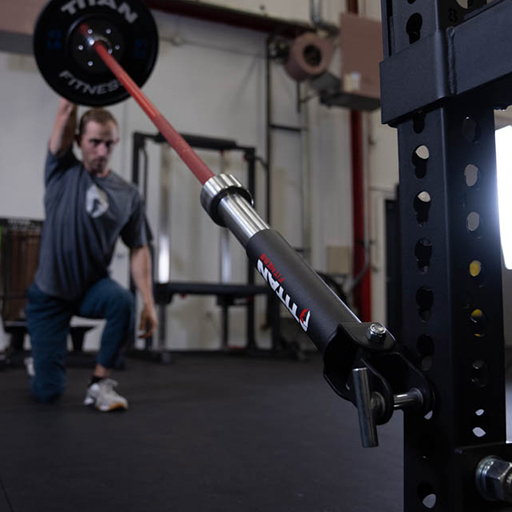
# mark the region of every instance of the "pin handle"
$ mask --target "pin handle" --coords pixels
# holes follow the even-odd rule
[[[354,368],[352,372],[355,400],[355,404],[358,411],[361,439],[363,447],[374,447],[378,446],[378,440],[377,429],[375,419],[375,415],[379,406],[378,394],[370,392],[369,375],[368,368]]]

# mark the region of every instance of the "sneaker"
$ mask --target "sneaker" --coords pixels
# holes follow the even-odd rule
[[[116,410],[124,410],[128,408],[128,403],[126,399],[118,394],[113,388],[117,386],[117,382],[109,378],[105,378],[98,382],[91,385],[87,388],[86,396],[83,405],[93,407],[99,411],[106,412]]]
[[[26,368],[27,373],[30,378],[33,378],[35,375],[34,365],[34,361],[33,357],[26,357],[24,360],[24,364]]]

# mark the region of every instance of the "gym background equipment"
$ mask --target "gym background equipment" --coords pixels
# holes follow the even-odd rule
[[[237,305],[246,306],[246,344],[245,348],[237,347],[236,352],[257,355],[269,353],[258,345],[255,333],[255,295],[265,295],[267,299],[268,323],[271,332],[271,346],[270,353],[276,354],[283,349],[287,351],[292,350],[289,356],[298,357],[296,345],[291,349],[284,346],[280,336],[280,312],[279,303],[267,286],[256,285],[254,267],[247,262],[246,284],[224,282],[224,276],[220,276],[220,283],[198,281],[190,282],[180,280],[178,275],[170,279],[170,248],[171,228],[168,211],[162,211],[162,207],[158,215],[157,248],[152,247],[155,300],[158,306],[159,320],[158,340],[147,339],[145,349],[148,353],[161,358],[165,362],[170,362],[171,352],[165,349],[166,343],[166,306],[171,303],[175,295],[215,295],[222,312],[221,339],[221,350],[229,350],[229,308]],[[248,189],[254,199],[256,187],[256,156],[254,147],[241,146],[232,140],[185,134],[180,134],[192,148],[221,152],[241,152],[247,165],[247,177]],[[166,140],[159,134],[149,134],[135,131],[132,137],[132,180],[139,188],[146,202],[150,200],[147,192],[149,176],[147,171],[148,161],[144,150],[147,140],[159,144],[167,144]],[[229,241],[220,244],[221,270],[230,266]],[[169,188],[161,186],[161,202],[168,210],[171,199]],[[159,273],[159,268],[163,264],[166,281]],[[142,177],[140,159],[143,154]],[[221,234],[223,242],[228,232]],[[168,177],[159,177],[167,183]]]

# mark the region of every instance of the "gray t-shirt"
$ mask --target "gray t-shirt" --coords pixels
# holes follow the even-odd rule
[[[39,264],[35,279],[36,284],[44,293],[69,300],[79,300],[91,285],[108,274],[108,270],[118,237],[131,249],[147,244],[144,209],[142,199],[136,187],[113,172],[102,178],[90,174],[70,150],[59,158],[48,152],[45,168],[45,207],[46,217],[42,234]]]

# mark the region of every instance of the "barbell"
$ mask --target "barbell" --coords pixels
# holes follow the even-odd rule
[[[93,106],[107,106],[132,96],[170,145],[202,184],[201,203],[212,219],[232,232],[245,249],[250,261],[324,356],[324,375],[337,394],[355,403],[360,414],[362,442],[368,446],[376,444],[376,425],[387,422],[396,408],[416,407],[428,413],[433,396],[423,375],[400,355],[391,351],[395,343],[393,336],[382,326],[379,336],[368,335],[376,324],[362,323],[285,240],[262,219],[252,207],[250,195],[233,176],[223,174],[216,176],[143,93],[139,88],[148,78],[155,64],[158,46],[158,36],[155,23],[147,7],[139,0],[50,0],[38,18],[34,33],[34,52],[37,64],[44,78],[57,93],[75,103]],[[394,374],[399,367],[404,378],[393,387],[370,363],[374,355],[380,362],[380,372]],[[372,411],[373,403],[370,399],[375,388],[381,398],[378,412]],[[395,403],[395,393],[410,400]],[[359,388],[349,382],[360,383]],[[413,384],[413,391],[407,390]]]

